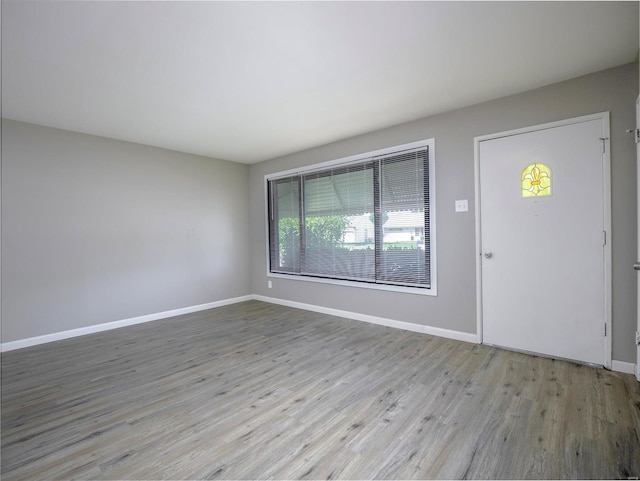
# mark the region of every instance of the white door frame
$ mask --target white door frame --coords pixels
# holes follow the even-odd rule
[[[636,349],[636,356],[635,375],[637,380],[640,381],[640,342],[639,338],[640,334],[640,276],[638,273],[636,276],[638,284],[636,289],[637,301],[636,323],[637,322],[635,335]],[[637,181],[637,186],[638,190],[637,195],[637,203],[638,235],[637,257],[635,261],[640,261],[640,144],[636,139]],[[640,129],[640,96],[637,97],[636,104],[636,123],[635,128],[636,130],[635,135],[638,140],[638,133],[637,129]]]
[[[497,133],[481,136],[474,138],[475,197],[476,249],[476,283],[477,325],[477,343],[483,343],[483,314],[482,291],[482,255],[483,249],[481,235],[482,220],[481,211],[480,156],[480,142],[505,137],[558,127],[595,120],[602,120],[603,130],[602,134],[603,144],[603,198],[604,216],[603,223],[606,234],[606,242],[603,250],[604,272],[604,311],[606,330],[606,335],[604,339],[604,367],[611,370],[612,358],[611,299],[612,301],[611,278],[611,183],[610,134],[610,112],[603,112],[594,114]]]

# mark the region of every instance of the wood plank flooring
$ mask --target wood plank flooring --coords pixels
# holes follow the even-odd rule
[[[625,479],[640,475],[640,385],[629,375],[425,335],[254,301],[5,353],[2,357],[1,475],[4,481],[55,479],[562,479]]]

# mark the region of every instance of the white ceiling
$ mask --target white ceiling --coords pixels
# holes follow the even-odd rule
[[[2,115],[8,118],[245,163],[253,163],[393,125],[526,90],[634,61],[638,52],[638,2],[228,2],[82,2],[2,0]]]

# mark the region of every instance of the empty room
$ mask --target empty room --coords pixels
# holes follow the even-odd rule
[[[640,475],[640,327],[638,305],[638,166],[640,138],[639,2],[285,2],[1,0],[1,474],[5,481],[69,479],[638,479]]]

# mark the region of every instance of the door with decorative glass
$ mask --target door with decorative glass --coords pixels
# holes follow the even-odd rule
[[[476,139],[479,197],[479,324],[483,343],[561,358],[610,366],[610,346],[607,342],[610,313],[608,290],[609,249],[606,243],[610,208],[605,199],[609,184],[607,144],[608,113]]]

